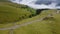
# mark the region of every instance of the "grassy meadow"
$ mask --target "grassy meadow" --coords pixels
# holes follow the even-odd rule
[[[13,34],[60,34],[60,14],[58,13],[57,15],[56,11],[58,10],[43,10],[42,13],[41,13],[38,15],[36,15],[36,10],[24,5],[22,5],[10,2],[7,2],[7,0],[0,0],[0,28],[5,28],[13,26],[16,26],[14,24],[15,22],[17,26],[18,25],[22,24],[36,20],[40,19],[49,15],[50,14],[54,15],[53,16],[53,18],[47,17],[49,18],[45,20],[45,19],[41,21],[35,22],[31,24],[24,26],[18,28],[13,30]],[[11,30],[0,30],[0,34],[10,34]],[[33,18],[33,16],[34,16],[34,17]]]
[[[60,22],[60,14],[53,14],[54,18],[54,19],[43,20],[41,21],[35,22],[29,25],[25,26],[23,26],[15,30],[14,29],[15,34],[60,34],[60,24],[59,26]],[[50,11],[51,11],[51,10],[50,9]],[[53,10],[53,12],[54,12],[54,11]],[[48,13],[49,13],[49,12],[48,11]],[[38,17],[39,17],[39,16],[38,15]],[[32,17],[32,19],[33,19],[33,18]]]
[[[54,18],[54,19],[43,20],[41,21],[35,22],[31,24],[24,26],[21,27],[14,30],[13,29],[13,34],[60,34],[60,14],[53,14]],[[37,19],[39,19],[48,15],[49,14],[50,14],[56,11],[57,10],[44,10],[41,14],[34,17],[22,20],[21,23],[24,23],[33,21]],[[7,33],[11,30],[7,30],[9,31],[5,32],[7,34],[9,34]],[[4,31],[4,30],[0,33],[5,34],[3,33]],[[16,23],[19,24],[20,24],[20,22]],[[45,12],[48,11],[50,12]]]

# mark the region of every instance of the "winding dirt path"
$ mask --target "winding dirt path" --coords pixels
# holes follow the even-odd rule
[[[0,30],[7,30],[14,29],[24,26],[31,24],[35,22],[42,21],[44,19],[42,18],[40,19],[39,19],[29,22],[23,24],[17,25],[7,28],[0,28]]]

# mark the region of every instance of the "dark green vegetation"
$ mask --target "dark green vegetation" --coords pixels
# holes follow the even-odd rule
[[[6,23],[4,24],[9,23],[20,21],[24,19],[32,17],[32,14],[34,17],[35,13],[35,10],[31,8],[28,7],[28,6],[16,4],[17,3],[8,2],[4,0],[0,0],[1,1],[0,4],[0,24]]]

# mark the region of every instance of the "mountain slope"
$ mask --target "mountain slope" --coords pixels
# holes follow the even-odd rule
[[[28,18],[29,18],[30,15],[35,14],[31,12],[34,11],[35,11],[35,10],[28,7],[28,8],[26,6],[17,4],[16,3],[6,2],[0,2],[0,23],[7,23],[16,22],[23,19]],[[26,10],[28,9],[32,9],[30,10]],[[3,1],[4,0],[2,0],[2,1]]]
[[[53,14],[54,17],[52,18],[48,17],[45,21],[44,18],[42,21],[34,22],[31,24],[29,24],[25,26],[23,26],[15,30],[12,30],[16,33],[14,34],[60,34],[60,20],[59,22],[60,18],[60,14],[56,14],[56,11],[55,13],[56,10],[46,10],[42,12],[39,16],[35,17],[35,20],[37,18],[42,18],[48,16],[49,14]],[[32,19],[34,19],[33,17]],[[46,11],[47,11],[47,12],[46,13]],[[43,17],[41,17],[41,16],[42,16]]]

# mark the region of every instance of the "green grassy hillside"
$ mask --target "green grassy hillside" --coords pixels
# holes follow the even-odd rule
[[[46,10],[44,11],[39,15],[34,18],[30,19],[32,20],[36,19],[40,18],[39,19],[43,17],[43,16],[47,16],[48,14],[52,14],[52,12],[54,17],[52,18],[47,17],[49,18],[48,19],[36,22],[33,23],[29,25],[21,27],[15,30],[14,29],[15,34],[60,34],[60,14],[53,14],[57,12],[54,12],[57,10]],[[46,11],[47,11],[47,12],[46,13]]]
[[[16,22],[23,19],[28,18],[29,18],[29,16],[33,15],[31,14],[36,14],[34,12],[35,10],[26,6],[17,4],[16,3],[8,2],[0,2],[0,21],[1,25],[2,23],[6,23],[10,22],[8,23],[15,22]],[[29,10],[28,11],[28,9],[29,9]]]
[[[60,13],[56,13],[57,10],[43,10],[42,13],[34,17],[32,17],[32,14],[34,16],[36,13],[34,9],[30,8],[28,6],[25,6],[25,5],[20,5],[15,3],[11,3],[11,2],[3,2],[4,0],[1,0],[1,2],[0,2],[0,34],[10,34],[10,33],[12,31],[13,34],[60,34]],[[20,27],[13,30],[1,30],[1,28],[3,29],[3,28],[7,28],[12,26],[21,25]],[[52,14],[53,18],[52,18],[50,16],[46,18],[43,19],[42,21],[37,21],[38,19],[41,19],[41,18],[48,16],[49,14]],[[25,24],[25,23],[28,23],[28,25]],[[31,24],[29,24],[30,22],[32,22]],[[32,18],[29,18],[29,17],[32,17]],[[36,20],[37,22],[35,22]],[[16,22],[16,24],[14,24]],[[7,24],[8,22],[9,24]],[[1,24],[3,24],[3,26]],[[23,24],[22,26],[21,24]],[[28,19],[25,19],[28,18]],[[32,21],[33,21],[33,22]],[[13,24],[12,24],[13,23]],[[18,27],[18,26],[17,26]],[[13,28],[14,28],[14,27]]]
[[[31,22],[32,21],[40,19],[43,17],[47,16],[49,14],[53,14],[54,17],[52,18],[48,17],[48,19],[40,21],[34,22],[31,24],[24,26],[21,27],[13,30],[13,34],[60,34],[60,14],[56,14],[56,10],[44,10],[41,14],[31,18],[23,20],[20,22],[18,22],[18,24],[23,23]],[[5,30],[1,31],[0,29],[0,33],[3,34],[11,34],[9,32],[11,31],[9,30]],[[5,33],[3,33],[3,32],[4,32]]]

